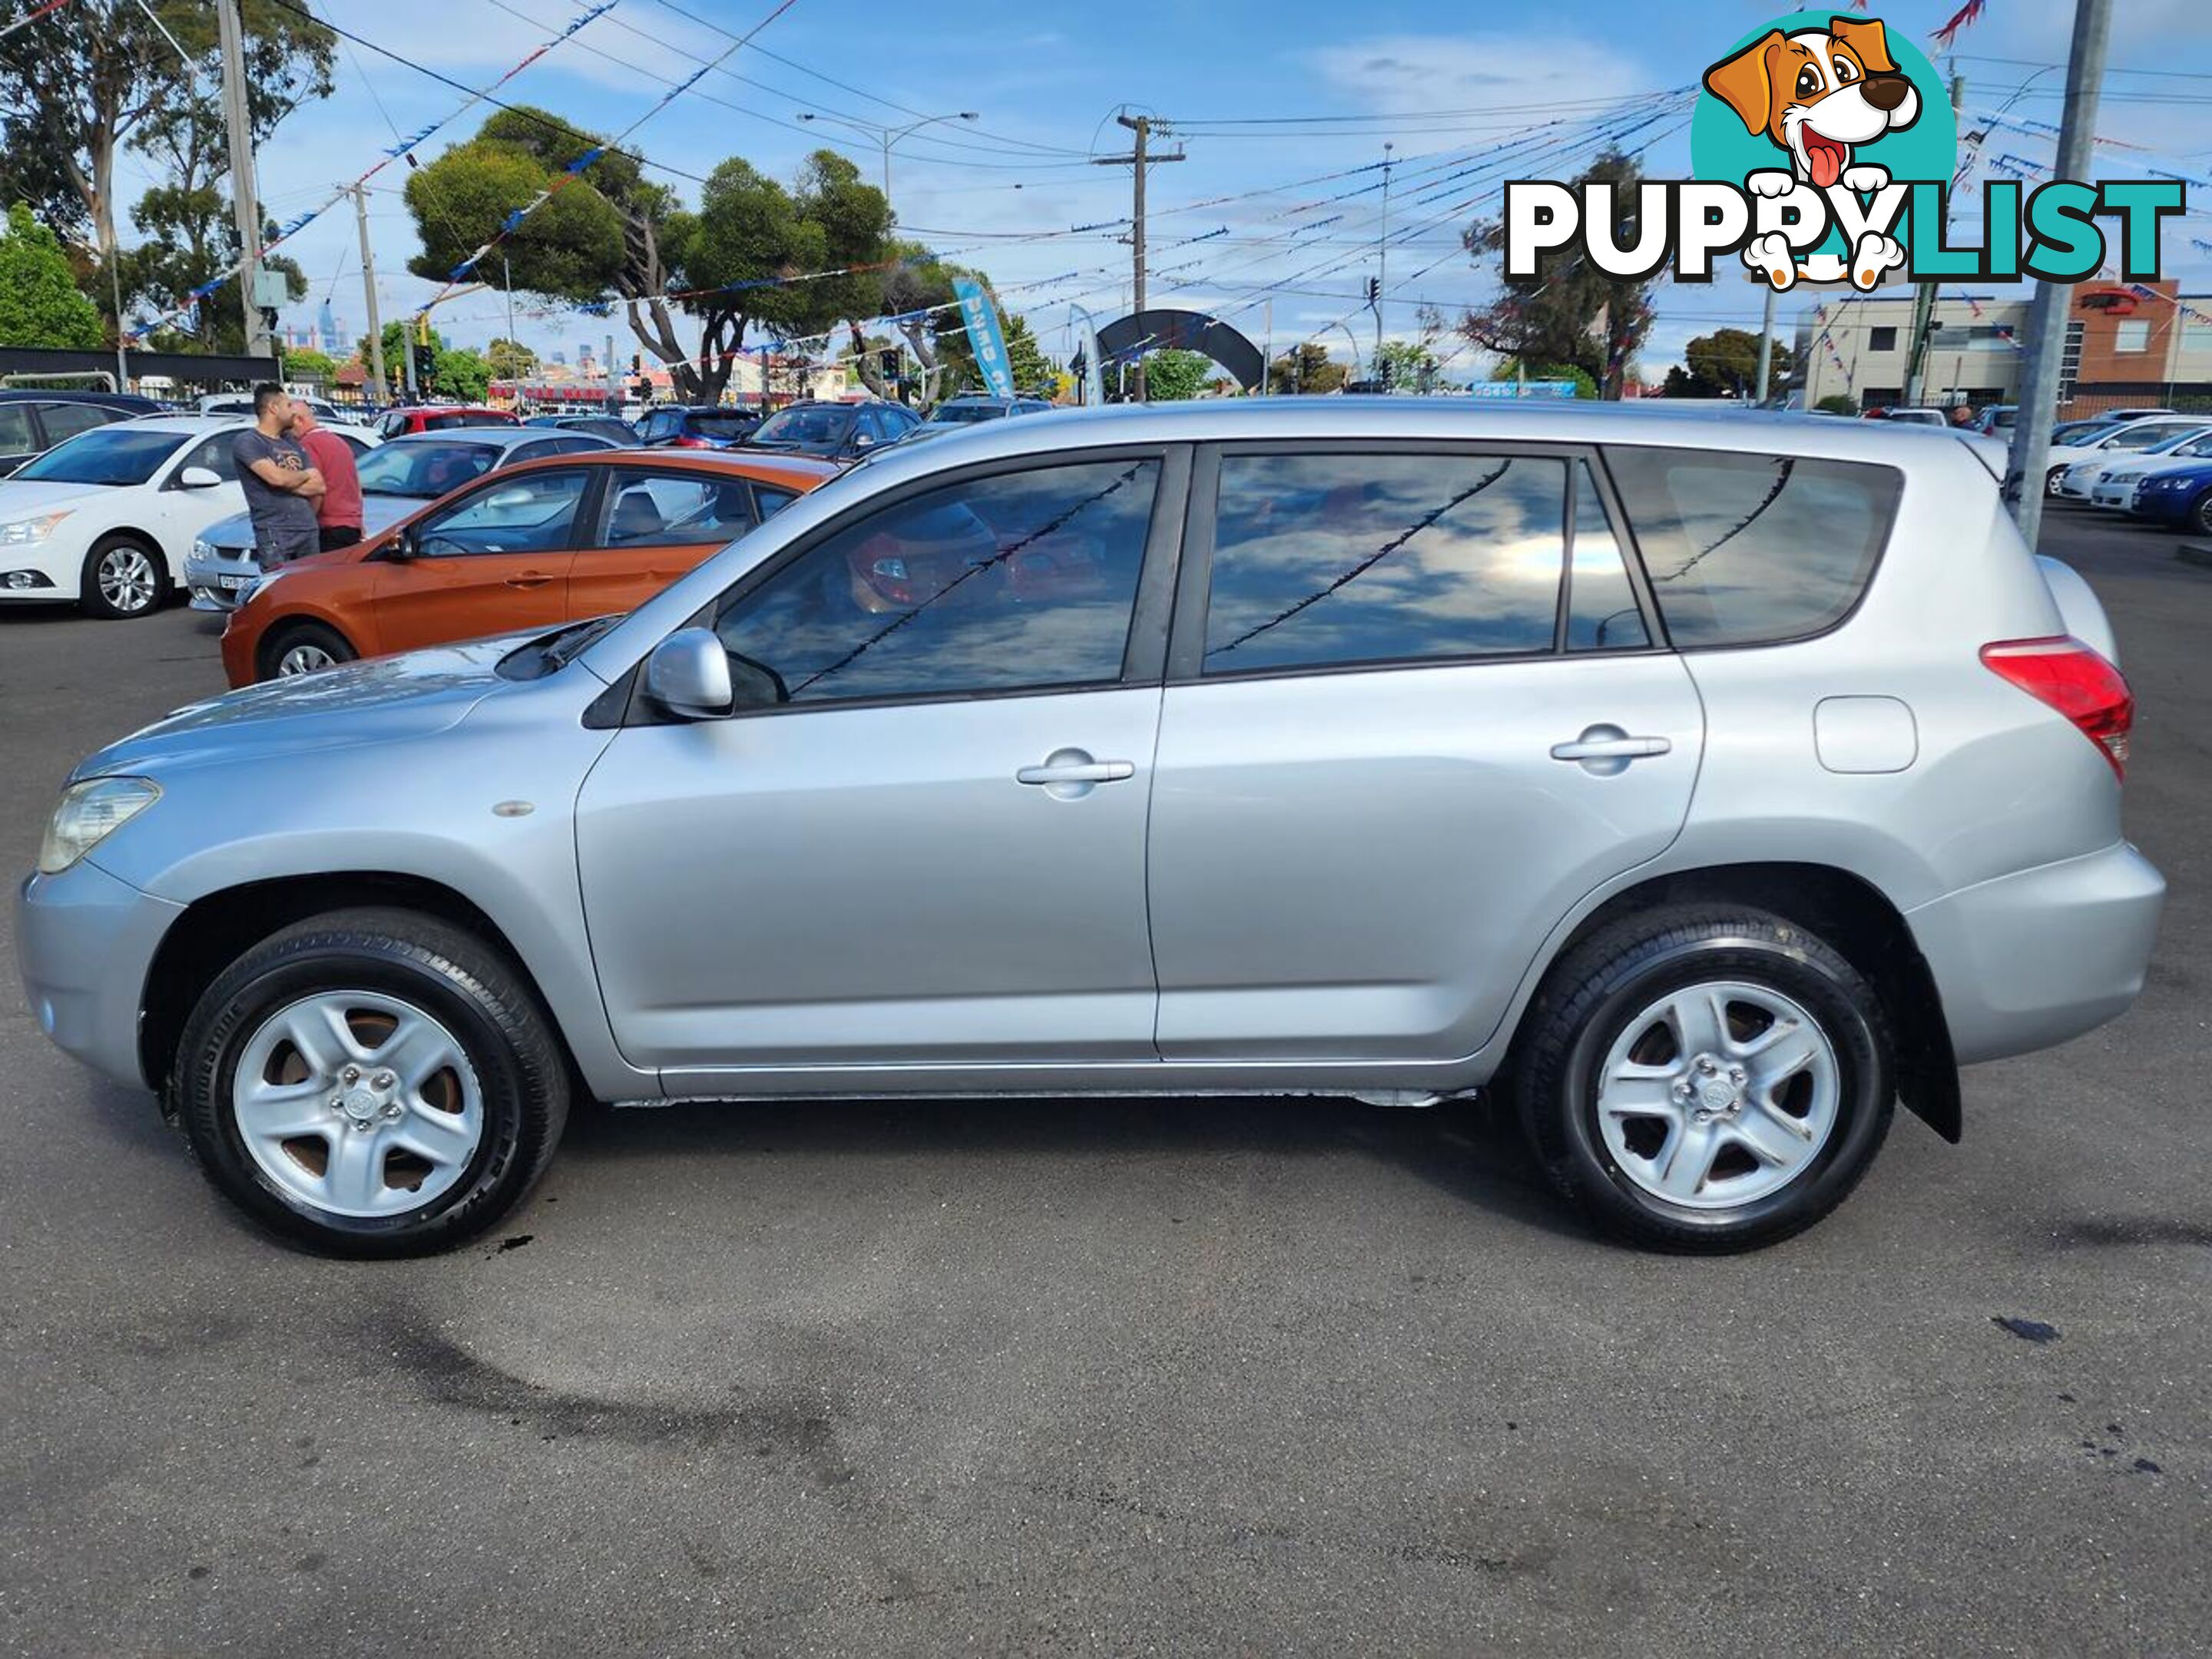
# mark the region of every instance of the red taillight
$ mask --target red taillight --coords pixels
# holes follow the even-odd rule
[[[1995,642],[1981,647],[1982,662],[2006,680],[2063,714],[2100,747],[2118,775],[2124,777],[2134,710],[2132,693],[2119,670],[2091,647],[2069,635],[2050,638]]]

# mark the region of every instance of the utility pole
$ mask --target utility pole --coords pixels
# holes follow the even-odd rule
[[[1933,316],[1937,286],[1930,282],[1919,284],[1916,296],[1910,343],[1905,403],[1909,408],[1921,405],[1925,393],[1925,370],[1930,335],[1935,330]],[[1964,101],[1964,77],[1954,73],[1950,80],[1950,95],[1955,114]]]
[[[1132,152],[1128,155],[1093,159],[1096,165],[1133,166],[1134,179],[1132,242],[1133,257],[1133,314],[1141,314],[1146,307],[1146,196],[1147,171],[1150,164],[1180,161],[1187,158],[1179,151],[1172,155],[1152,156],[1147,154],[1152,124],[1150,117],[1118,115],[1116,123],[1130,130],[1134,136]],[[1135,402],[1148,402],[1144,350],[1140,341],[1135,362]]]
[[[380,403],[389,397],[390,388],[386,374],[378,296],[363,186],[357,184],[350,187],[356,208],[363,279],[370,365],[375,399]]]
[[[2008,461],[2004,495],[2030,551],[2036,548],[2045,493],[2044,485],[2068,325],[2066,312],[2071,287],[2040,282],[2031,303],[2027,362]],[[2079,180],[2090,176],[2101,81],[2104,73],[2112,9],[2111,0],[2077,0],[2054,178]]]
[[[1263,397],[1269,395],[1271,391],[1273,321],[1272,315],[1272,295],[1265,301],[1265,344],[1263,348],[1262,372],[1257,394]]]
[[[1761,326],[1757,354],[1754,405],[1764,405],[1769,395],[1771,362],[1771,337],[1776,318],[1777,292],[1772,282],[1763,276],[1759,278],[1765,289]]]
[[[1395,144],[1385,141],[1382,169],[1381,220],[1377,247],[1378,268],[1374,301],[1375,325],[1375,349],[1372,360],[1377,390],[1389,390],[1382,382],[1384,373],[1382,353],[1384,324],[1382,308],[1384,294],[1387,290],[1387,260],[1391,155]]]
[[[271,341],[258,304],[260,226],[251,123],[247,109],[241,27],[236,0],[216,0],[221,53],[222,106],[228,138],[235,222],[245,262],[240,276],[246,351],[250,356],[271,355]]]

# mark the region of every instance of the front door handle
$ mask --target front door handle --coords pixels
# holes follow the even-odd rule
[[[1634,760],[1666,755],[1671,752],[1671,741],[1665,737],[1630,735],[1616,726],[1601,724],[1587,727],[1576,740],[1554,744],[1548,752],[1554,760],[1580,763],[1595,775],[1607,776],[1620,774]]]
[[[531,574],[526,574],[516,577],[507,579],[505,585],[518,589],[532,589],[543,586],[552,580],[550,576]]]
[[[1081,799],[1100,783],[1124,781],[1134,776],[1134,763],[1127,761],[1098,761],[1084,750],[1070,748],[1055,750],[1042,763],[1018,768],[1014,776],[1019,784],[1042,787],[1056,799]]]

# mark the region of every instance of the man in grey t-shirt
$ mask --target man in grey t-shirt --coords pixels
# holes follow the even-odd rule
[[[266,574],[290,560],[319,552],[319,540],[315,501],[325,493],[325,480],[310,462],[304,447],[289,434],[294,416],[290,400],[281,386],[266,383],[254,387],[255,428],[234,439],[231,454],[250,514],[260,567]]]

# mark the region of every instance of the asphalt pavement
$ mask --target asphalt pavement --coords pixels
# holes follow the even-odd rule
[[[1638,1255],[1594,1239],[1547,1197],[1509,1133],[1480,1109],[1397,1114],[1344,1103],[851,1104],[583,1113],[538,1195],[497,1234],[447,1257],[372,1267],[314,1259],[258,1235],[214,1197],[147,1096],[94,1078],[43,1041],[11,983],[0,989],[0,1652],[34,1656],[1096,1653],[2184,1653],[2212,1628],[2212,1149],[2207,1129],[2212,571],[2175,561],[2175,538],[2057,513],[2045,549],[2076,561],[2111,610],[2141,707],[2127,793],[2130,829],[2172,884],[2160,951],[2137,1010],[2065,1048],[1968,1073],[1966,1144],[1953,1149],[1905,1116],[1860,1192],[1810,1235],[1752,1257],[1698,1261]],[[134,624],[0,613],[0,867],[27,869],[57,786],[81,754],[222,684],[208,624],[181,609]]]

